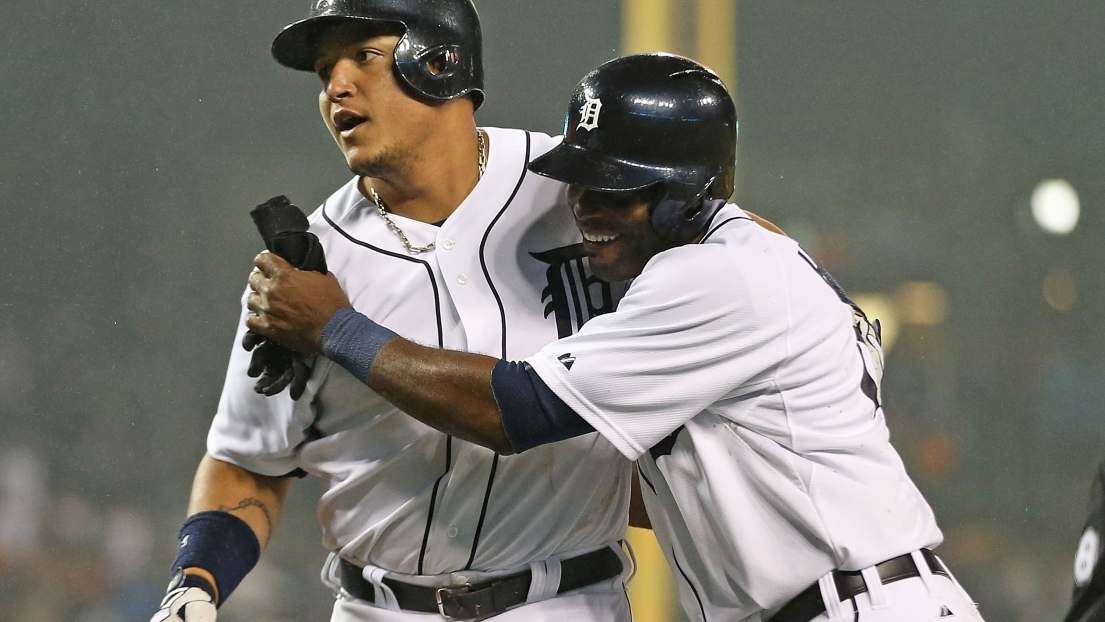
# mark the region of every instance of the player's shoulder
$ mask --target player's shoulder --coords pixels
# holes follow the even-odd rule
[[[712,299],[719,295],[719,285],[734,277],[734,272],[725,250],[718,245],[691,244],[680,246],[661,252],[650,259],[641,274],[632,281],[632,288],[640,293],[649,292],[658,299],[690,301],[700,299]]]
[[[549,135],[538,131],[510,128],[484,127],[483,129],[488,135],[491,141],[492,150],[499,149],[504,149],[522,158],[527,157],[531,160],[548,152],[562,141],[562,137]]]
[[[534,131],[497,128],[483,128],[488,132],[491,143],[491,153],[486,175],[504,191],[501,198],[516,208],[508,211],[516,217],[536,222],[551,214],[556,227],[569,227],[578,237],[578,233],[567,209],[564,196],[564,186],[561,182],[534,173],[528,169],[531,162],[559,144],[561,138]]]
[[[355,213],[367,200],[361,193],[358,185],[359,177],[354,177],[328,197],[316,210],[309,215],[310,230],[318,234],[331,230],[350,219]]]
[[[766,264],[782,266],[801,261],[801,249],[797,242],[783,234],[771,230],[760,225],[747,213],[734,204],[729,204],[722,208],[711,221],[700,243],[694,246],[698,253],[726,259],[726,263],[735,263],[762,267]]]
[[[742,255],[759,253],[780,242],[786,243],[787,238],[766,230],[755,223],[750,216],[735,204],[726,204],[714,215],[698,242],[679,246],[658,256],[669,262],[694,263],[706,264],[724,269],[724,265],[737,259]]]
[[[699,245],[705,247],[737,241],[748,243],[755,241],[767,244],[792,243],[787,237],[759,225],[750,215],[735,204],[730,203],[724,206],[716,213],[707,226]]]
[[[543,155],[557,146],[562,142],[563,136],[552,136],[538,132],[530,132],[533,146],[531,157],[535,158]]]
[[[748,292],[763,288],[785,272],[783,256],[797,255],[798,245],[787,237],[769,231],[758,225],[742,210],[734,204],[727,204],[711,220],[700,242],[682,245],[661,253],[651,259],[642,275],[686,292],[699,291],[706,297],[728,297],[743,291]]]

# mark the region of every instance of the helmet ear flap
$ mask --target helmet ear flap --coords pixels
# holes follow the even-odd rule
[[[395,49],[395,70],[402,83],[411,89],[412,95],[434,102],[442,102],[462,97],[470,98],[477,110],[483,101],[484,76],[482,49],[483,36],[478,14],[471,0],[320,0],[314,2],[307,18],[288,25],[275,38],[272,45],[272,54],[279,63],[291,68],[313,72],[321,34],[340,23],[353,22],[382,26],[402,35]]]
[[[684,198],[675,193],[665,192],[654,205],[651,216],[652,227],[665,239],[681,244],[689,242],[702,232],[716,212],[725,204],[726,200],[710,198],[710,190],[717,178],[711,179],[688,198]]]
[[[685,220],[692,221],[700,214],[703,208],[705,199],[699,198],[692,202],[689,206],[684,208],[682,215]]]

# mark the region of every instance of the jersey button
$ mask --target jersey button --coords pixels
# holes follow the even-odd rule
[[[446,250],[451,250],[455,247],[455,242],[450,239],[446,239],[442,241],[442,247]]]
[[[468,276],[464,274],[460,274],[457,278],[458,283],[462,285],[463,285],[467,284],[468,280]]]
[[[458,535],[459,531],[458,531],[457,527],[453,526],[455,527],[450,527],[448,531],[447,532],[447,536],[450,538],[454,538]]]

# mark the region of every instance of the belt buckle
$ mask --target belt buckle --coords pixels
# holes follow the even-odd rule
[[[443,594],[451,595],[456,593],[465,594],[471,592],[471,585],[467,582],[463,584],[440,587],[435,590],[435,594],[436,602],[439,614],[447,620],[454,621],[460,621],[467,620],[470,618],[455,618],[446,612],[446,605],[443,599]]]

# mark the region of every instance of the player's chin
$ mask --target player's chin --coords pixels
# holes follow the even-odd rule
[[[584,241],[584,249],[588,258],[588,262],[591,270],[596,277],[606,281],[620,281],[629,279],[638,275],[641,270],[635,268],[636,262],[630,261],[625,257],[618,241],[612,242],[596,243]]]
[[[347,164],[351,171],[358,175],[368,177],[377,177],[381,172],[380,158],[364,147],[350,147],[343,150],[346,158]]]

